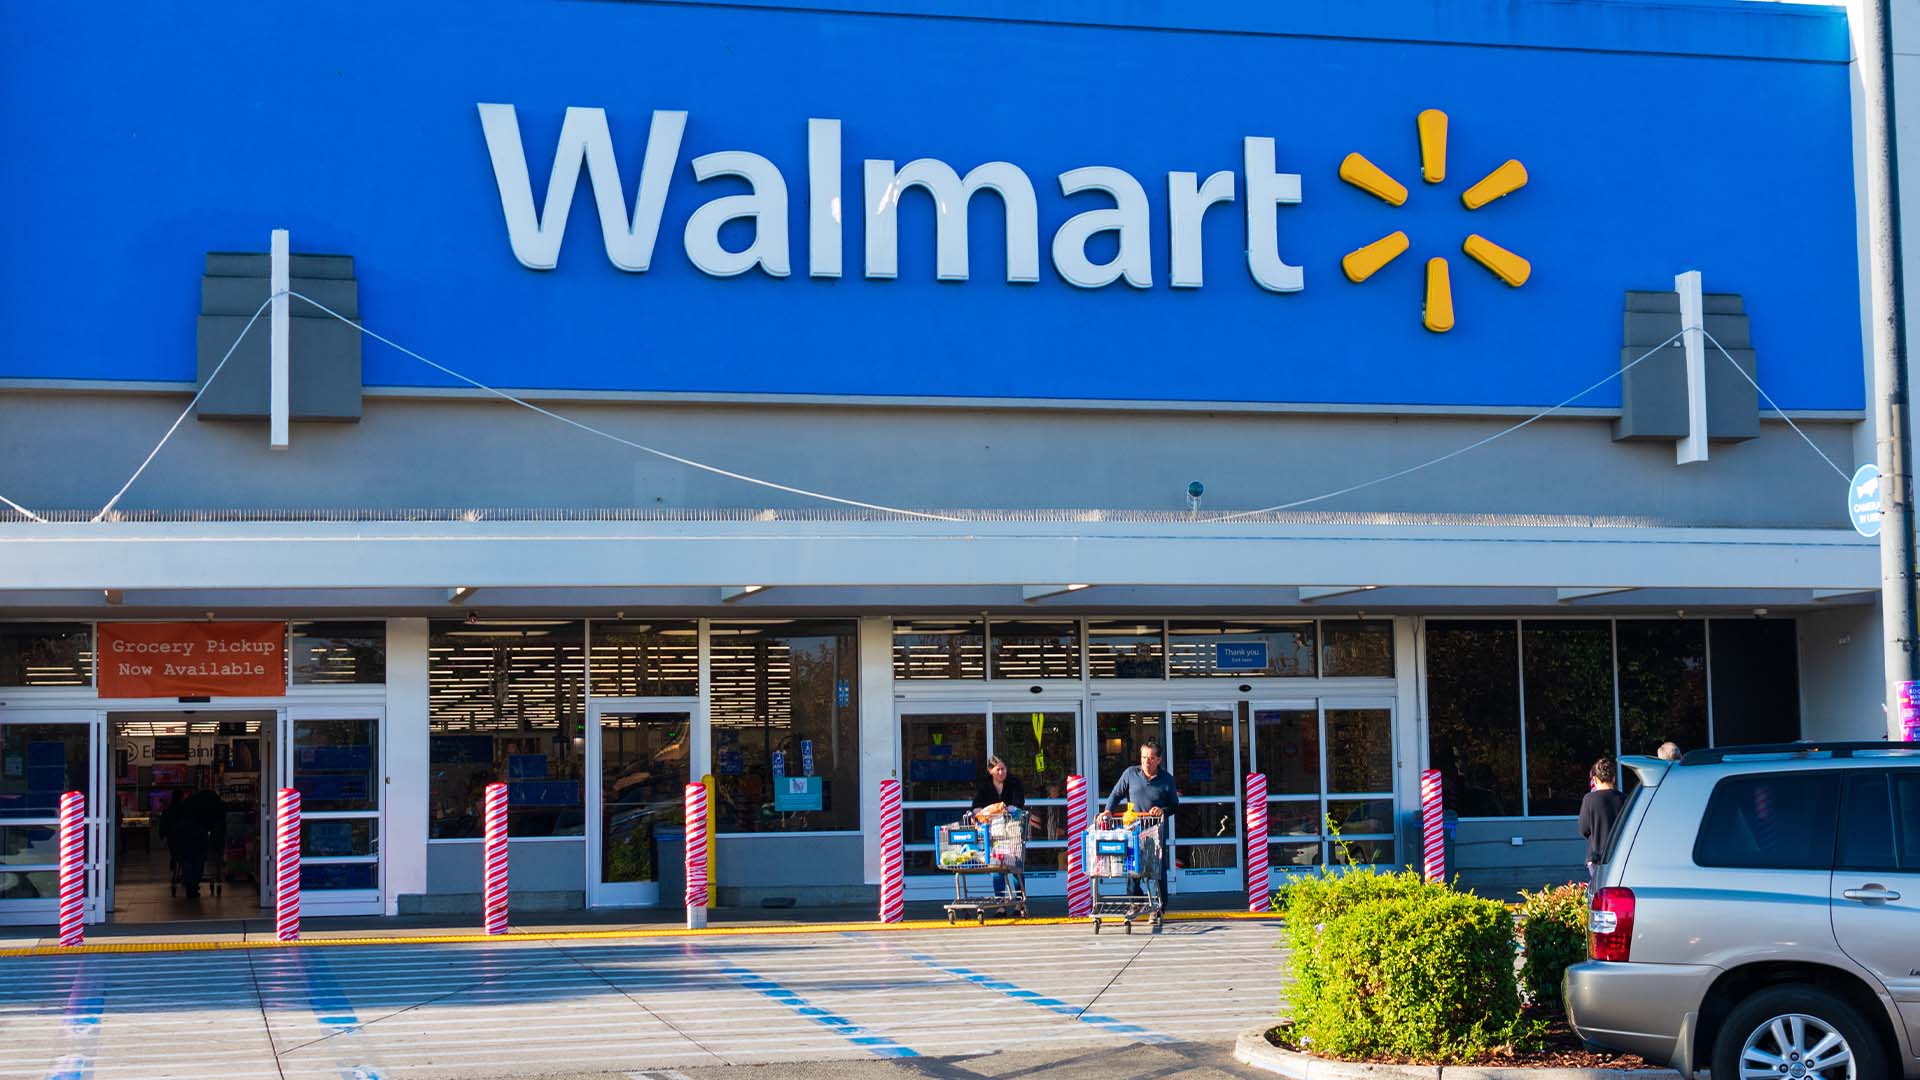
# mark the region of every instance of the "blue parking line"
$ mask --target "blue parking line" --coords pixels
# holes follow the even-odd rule
[[[904,953],[908,958],[941,972],[961,978],[984,989],[996,991],[1016,1000],[1059,1014],[1113,1033],[1132,1035],[1147,1043],[1172,1043],[1180,1040],[1108,1016],[1086,1013],[1069,1003],[1022,988],[1013,983],[962,967],[948,965],[932,955],[917,953]]]
[[[334,975],[323,954],[317,950],[302,950],[294,954],[295,962],[299,966],[306,987],[309,1006],[320,1024],[339,1029],[343,1036],[349,1036],[361,1024],[352,1003]],[[342,1080],[382,1080],[381,1074],[369,1065],[349,1064],[345,1059],[335,1058]]]
[[[885,1036],[876,1034],[844,1017],[813,1005],[799,994],[747,968],[732,964],[724,964],[717,970],[740,985],[787,1006],[798,1015],[826,1027],[877,1056],[893,1058],[919,1057],[917,1052]],[[688,944],[685,951],[696,956],[703,955],[697,947]]]
[[[70,991],[63,1021],[63,1040],[67,1045],[68,1052],[55,1062],[48,1080],[89,1080],[93,1073],[94,1055],[98,1043],[100,1027],[104,1018],[104,998],[94,987],[94,980],[87,972],[83,962],[83,968],[77,975]]]

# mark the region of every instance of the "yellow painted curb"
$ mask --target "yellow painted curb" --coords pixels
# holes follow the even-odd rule
[[[713,927],[695,930],[671,926],[582,931],[517,931],[504,935],[469,934],[319,938],[284,943],[274,939],[235,941],[183,939],[177,941],[0,948],[0,958],[105,954],[180,953],[322,947],[464,944],[493,944],[517,942],[760,936],[861,932],[952,930],[1088,924],[1088,918],[1067,916],[1031,918],[981,925],[933,920],[904,921],[899,923],[853,922],[767,926]],[[1278,920],[1278,913],[1256,913],[1241,911],[1215,911],[1207,912],[1167,912],[1164,921]]]

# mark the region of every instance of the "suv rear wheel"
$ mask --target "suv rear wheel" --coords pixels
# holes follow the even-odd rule
[[[1799,984],[1768,988],[1743,999],[1728,1016],[1716,1038],[1710,1067],[1714,1080],[1881,1080],[1888,1076],[1888,1060],[1874,1030],[1852,1005],[1831,993],[1813,985]]]

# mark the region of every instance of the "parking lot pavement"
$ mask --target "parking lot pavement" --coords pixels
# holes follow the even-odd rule
[[[675,1069],[695,1078],[769,1075],[740,1066],[788,1065],[796,1075],[829,1075],[808,1062],[869,1063],[830,1069],[835,1080],[897,1075],[928,1076],[1073,1075],[1109,1054],[1126,1053],[1125,1075],[1231,1076],[1224,1052],[1237,1032],[1276,1013],[1280,981],[1277,927],[1269,923],[1170,923],[1160,935],[1093,935],[1086,926],[1010,926],[918,932],[865,932],[419,946],[364,946],[183,953],[74,955],[0,960],[0,1077],[148,1078],[155,1077],[301,1078],[619,1076]]]

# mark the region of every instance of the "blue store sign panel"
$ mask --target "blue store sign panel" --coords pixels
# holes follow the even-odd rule
[[[1844,13],[1766,5],[1513,4],[1237,5],[1001,5],[912,0],[837,12],[809,5],[427,3],[382,9],[379,35],[352,9],[265,10],[233,0],[184,8],[29,5],[12,12],[9,75],[35,102],[12,116],[0,197],[19,208],[4,285],[24,298],[0,329],[0,378],[193,381],[197,281],[206,251],[264,251],[271,228],[289,228],[295,251],[352,255],[365,325],[474,378],[499,387],[687,393],[1513,406],[1548,404],[1616,369],[1624,291],[1664,288],[1678,267],[1702,267],[1713,289],[1739,293],[1766,335],[1762,355],[1823,358],[1766,369],[1768,392],[1787,409],[1861,408],[1851,117]],[[398,351],[368,343],[363,380],[374,387],[458,385]],[[1712,124],[1661,124],[1677,102]],[[122,205],[116,178],[136,177],[136,197]],[[107,299],[113,318],[76,319]],[[1611,385],[1582,404],[1618,402]]]
[[[1214,644],[1216,671],[1264,671],[1269,665],[1268,643],[1264,641],[1248,641],[1244,642],[1219,642]]]

